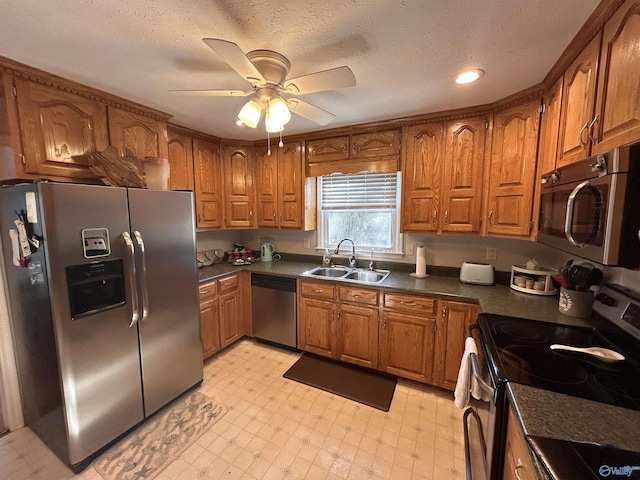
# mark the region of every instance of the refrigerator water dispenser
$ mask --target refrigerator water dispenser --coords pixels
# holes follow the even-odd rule
[[[66,267],[67,282],[68,286],[70,307],[72,318],[74,320],[125,304],[125,285],[122,259],[77,265]]]

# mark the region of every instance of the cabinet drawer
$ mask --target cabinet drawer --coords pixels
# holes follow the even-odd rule
[[[229,277],[219,280],[218,285],[218,292],[222,294],[228,292],[233,291],[238,289],[239,284],[239,280],[238,275],[234,275]]]
[[[216,288],[216,280],[205,284],[199,285],[199,293],[200,303],[211,298],[215,297],[217,293]]]
[[[361,288],[345,287],[340,286],[338,292],[339,300],[345,302],[356,303],[374,306],[378,306],[378,298],[379,292],[375,290],[363,289]]]
[[[335,286],[331,284],[325,283],[311,282],[301,281],[299,285],[300,287],[299,289],[301,296],[306,297],[323,299],[328,300],[335,300]]]
[[[437,300],[433,298],[393,293],[384,293],[384,307],[388,309],[410,313],[421,313],[427,315],[435,315],[437,307]]]

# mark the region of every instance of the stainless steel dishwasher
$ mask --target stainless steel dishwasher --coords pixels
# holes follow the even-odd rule
[[[296,280],[291,278],[252,273],[251,281],[253,335],[257,339],[297,349],[296,285]]]

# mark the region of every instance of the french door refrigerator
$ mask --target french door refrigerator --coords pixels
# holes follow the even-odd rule
[[[37,182],[0,188],[0,220],[2,245],[12,329],[25,421],[61,459],[77,472],[83,469],[107,445],[184,392],[202,381],[203,369],[200,340],[193,196],[191,192],[162,191],[60,183]]]

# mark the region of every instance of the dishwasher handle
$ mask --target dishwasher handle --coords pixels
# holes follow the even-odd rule
[[[252,273],[251,276],[251,286],[290,292],[296,292],[296,279],[294,278]]]

